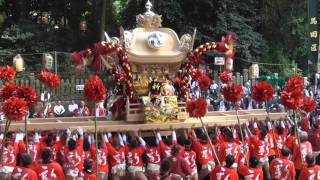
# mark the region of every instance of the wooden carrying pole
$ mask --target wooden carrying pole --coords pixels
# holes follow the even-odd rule
[[[98,152],[99,154],[98,145],[98,138],[97,125],[97,121],[98,117],[97,117],[99,114],[98,115],[96,110],[95,112],[95,117],[94,124],[95,134],[95,138],[96,154],[96,158],[95,156],[96,160],[96,173],[97,179],[99,178],[98,175]]]

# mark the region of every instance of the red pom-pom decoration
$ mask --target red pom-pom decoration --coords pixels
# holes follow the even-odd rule
[[[2,67],[0,70],[0,79],[3,81],[10,81],[14,79],[16,75],[16,71],[14,70],[15,69],[9,66],[5,66],[7,67]]]
[[[41,71],[39,77],[40,82],[43,82],[41,83],[46,84],[49,78],[50,74],[49,72],[45,71]]]
[[[6,84],[0,91],[0,98],[3,102],[4,101],[9,98],[13,96],[17,88],[17,86],[13,83],[6,83]]]
[[[195,69],[193,70],[191,75],[194,80],[198,82],[199,86],[202,91],[206,91],[209,87],[211,83],[211,79],[205,74],[204,74],[202,70],[198,69]]]
[[[194,69],[191,74],[192,79],[193,79],[197,81],[198,81],[198,80],[202,75],[203,77],[203,71],[199,69]]]
[[[59,75],[45,71],[42,71],[40,74],[39,79],[44,85],[51,89],[55,89],[60,87],[61,83],[61,80]]]
[[[206,115],[207,111],[207,103],[204,99],[200,98],[199,99],[193,100],[189,100],[186,104],[186,108],[188,112],[190,117],[199,118],[204,117]]]
[[[55,74],[52,73],[49,79],[49,82],[47,83],[47,87],[51,89],[55,89],[60,87],[61,83],[61,79],[59,75]]]
[[[252,98],[258,103],[268,102],[271,101],[275,92],[275,91],[273,87],[270,83],[264,82],[259,82],[257,83],[256,83],[253,89],[253,91]]]
[[[231,86],[227,86],[223,88],[222,93],[225,99],[230,102],[235,103],[241,100],[241,99],[243,95],[243,91],[242,86],[239,86],[233,85]]]
[[[211,83],[211,80],[207,75],[203,74],[200,78],[199,76],[198,82],[197,80],[199,86],[202,91],[204,91],[208,90],[209,87]]]
[[[295,109],[301,108],[304,104],[303,91],[296,89],[297,90],[289,91],[291,92],[285,91],[281,92],[281,103],[288,109],[297,110]]]
[[[24,86],[19,88],[18,88],[16,92],[17,97],[18,97],[22,99],[27,102],[28,107],[34,107],[36,104],[38,100],[38,97],[36,92],[35,89],[34,89],[27,85]]]
[[[299,89],[297,90],[303,91],[304,83],[304,79],[301,77],[296,77],[298,76],[294,77],[293,77],[288,80],[285,85],[284,90],[288,92],[293,91]]]
[[[15,97],[10,97],[12,98],[7,99],[3,104],[2,108],[3,112],[8,119],[11,120],[15,121],[19,121],[23,120],[23,117],[27,115],[28,111],[28,109],[27,102],[19,98]]]
[[[227,84],[233,81],[232,73],[225,71],[221,73],[220,72],[219,77],[222,83]]]
[[[101,79],[97,76],[94,76],[89,79],[89,81],[85,84],[84,89],[84,96],[88,102],[98,103],[104,100],[106,96],[106,90]]]
[[[304,105],[300,108],[306,112],[314,112],[316,109],[317,104],[316,103],[313,98],[309,97],[306,97],[304,100]]]

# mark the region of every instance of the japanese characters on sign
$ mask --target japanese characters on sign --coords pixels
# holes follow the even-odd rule
[[[316,0],[308,0],[308,61],[306,62],[311,62],[312,64],[316,64],[318,60],[319,40],[319,30],[318,26],[320,22],[319,23],[318,10],[318,1]]]

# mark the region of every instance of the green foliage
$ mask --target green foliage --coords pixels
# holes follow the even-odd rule
[[[181,1],[171,0],[165,0],[159,1],[153,0],[154,11],[162,16],[164,27],[172,28],[180,36],[185,33],[192,33],[194,28],[198,28],[195,46],[205,42],[214,41],[219,41],[221,37],[230,31],[235,32],[239,38],[236,46],[237,52],[235,60],[235,70],[239,71],[243,68],[248,68],[252,62],[279,63],[285,66],[267,66],[261,65],[260,68],[263,73],[270,73],[279,72],[279,76],[289,77],[293,74],[291,62],[295,61],[302,70],[306,72],[307,47],[306,24],[306,5],[305,1],[279,0],[203,0],[185,0]],[[7,1],[0,0],[0,54],[28,53],[50,51],[71,51],[83,49],[100,40],[100,32],[102,0],[68,0],[67,4],[65,0],[47,1],[41,1],[41,6],[37,4],[30,4],[24,0],[16,0],[14,6],[8,6]],[[106,31],[112,36],[118,36],[120,24],[126,29],[135,29],[137,15],[145,12],[145,7],[146,0],[106,0],[107,4],[106,23]],[[53,22],[46,26],[39,24],[28,15],[29,11],[34,9],[40,11],[52,11],[52,17],[60,22]],[[30,56],[25,59],[29,65],[38,64],[40,56]],[[79,21],[86,19],[88,29],[84,32],[79,31]],[[13,56],[5,57],[1,56],[1,63],[10,63]],[[57,31],[52,28],[55,23],[61,28]],[[62,60],[69,62],[69,56],[62,56]],[[67,19],[62,26],[60,20],[63,16]],[[60,65],[61,69],[66,66]]]

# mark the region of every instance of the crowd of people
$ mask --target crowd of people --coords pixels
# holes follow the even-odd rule
[[[234,108],[229,102],[225,100],[222,94],[222,89],[227,85],[220,82],[216,82],[215,80],[212,80],[208,92],[202,93],[196,81],[191,80],[188,85],[190,89],[190,97],[191,99],[195,98],[196,99],[200,97],[205,97],[207,102],[209,111],[227,111],[234,110]],[[267,104],[263,103],[261,104],[257,103],[251,98],[252,94],[252,89],[250,80],[242,85],[243,91],[243,97],[239,103],[240,108],[244,110],[261,109],[265,109],[267,105],[270,111],[284,112],[285,108],[281,105],[280,100],[280,93],[283,87],[279,86],[275,87],[276,92],[273,101]],[[306,86],[304,90],[304,95],[307,97],[312,97],[316,100],[320,100],[320,89],[315,90],[314,86]]]
[[[38,107],[37,110],[33,109],[29,109],[30,113],[29,117],[32,118],[42,118],[63,117],[79,117],[90,116],[90,115],[94,116],[96,115],[100,117],[106,117],[108,112],[107,112],[103,104],[103,102],[96,104],[94,108],[92,109],[88,109],[90,108],[86,105],[85,101],[79,101],[79,104],[74,101],[75,100],[69,101],[67,105],[64,105],[60,100],[53,102],[51,102],[50,97],[50,93],[47,91],[43,91],[45,92],[41,93],[40,100],[41,102]]]
[[[138,132],[99,132],[97,140],[92,132],[85,132],[80,128],[73,132],[68,129],[64,131],[33,132],[29,133],[27,138],[22,132],[11,133],[5,137],[0,136],[3,149],[1,155],[0,179],[27,179],[31,180],[58,179],[97,179],[101,180],[106,179],[160,179],[165,180],[174,179],[222,179],[314,179],[320,179],[320,160],[319,156],[320,148],[320,121],[315,122],[307,129],[300,125],[295,128],[293,120],[289,117],[276,121],[261,121],[251,120],[239,127],[235,126],[225,127],[207,127],[209,136],[200,128],[182,129],[172,130],[172,134],[166,137],[162,136],[158,130],[154,130],[154,137],[141,137]],[[209,137],[214,146],[210,146]],[[28,145],[25,144],[28,139]]]

